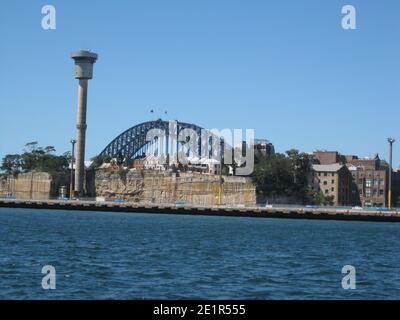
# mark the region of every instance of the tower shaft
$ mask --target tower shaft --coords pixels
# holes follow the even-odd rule
[[[87,102],[88,80],[93,78],[93,64],[97,61],[98,55],[92,52],[85,50],[81,50],[76,52],[71,53],[71,57],[75,62],[75,78],[79,80],[78,99],[77,121],[76,130],[76,157],[75,180],[75,195],[81,198],[84,194],[85,168],[85,150],[86,130],[87,126],[86,122]]]
[[[79,79],[78,98],[77,124],[76,127],[76,158],[75,181],[75,191],[78,196],[83,196],[83,190],[85,170],[85,150],[86,130],[87,126],[86,122],[87,104],[87,99],[88,79]]]

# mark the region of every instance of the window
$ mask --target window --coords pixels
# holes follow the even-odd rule
[[[335,180],[331,180],[331,183],[334,184],[335,184]]]
[[[379,190],[379,195],[382,196],[384,195],[384,190],[382,189]]]
[[[335,189],[332,187],[331,190],[333,193]]]
[[[371,190],[370,189],[366,189],[365,194],[366,197],[371,197]]]
[[[372,187],[373,180],[370,179],[366,179],[366,187],[368,188]]]
[[[323,184],[326,185],[327,185],[327,181],[324,181]]]
[[[332,173],[332,177],[336,176],[335,175],[335,173]]]
[[[327,172],[324,172],[324,176],[327,176]]]
[[[325,191],[325,194],[328,194],[329,192],[329,190],[327,188]]]

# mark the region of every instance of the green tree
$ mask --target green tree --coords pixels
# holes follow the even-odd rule
[[[14,175],[20,173],[22,169],[21,166],[22,162],[22,158],[20,154],[8,154],[2,159],[2,163],[0,169],[0,170],[4,171],[8,176],[8,174],[12,174]]]
[[[326,200],[325,201],[325,196],[322,192],[318,191],[320,192],[316,192],[313,197],[313,203],[318,205],[322,205],[324,204]]]
[[[269,157],[260,157],[256,158],[254,171],[252,176],[257,188],[257,192],[265,196],[274,196],[278,195],[287,196],[295,196],[302,202],[307,203],[313,200],[314,193],[309,186],[309,179],[312,168],[310,155],[299,151],[295,149],[291,149],[284,154],[276,154]]]
[[[310,176],[312,168],[311,164],[312,156],[306,153],[297,151],[296,149],[291,149],[285,152],[291,161],[293,176],[292,193],[296,195],[306,202],[311,200],[310,196],[309,183]]]
[[[291,193],[291,185],[293,181],[292,167],[291,162],[289,158],[282,154],[275,154],[269,158],[260,160],[255,166],[253,174],[253,179],[256,184],[257,188],[257,192],[267,196],[279,195]]]
[[[55,148],[52,146],[47,146],[43,148],[38,145],[37,141],[26,143],[24,152],[22,154],[6,155],[3,159],[0,169],[6,173],[6,174],[33,171],[42,171],[51,173],[67,171],[71,158],[68,152],[61,155],[55,155]]]
[[[110,163],[112,159],[110,156],[106,155],[98,155],[92,158],[91,157],[92,163],[91,167],[95,169],[100,167],[103,163]]]
[[[38,146],[38,142],[36,141],[32,141],[34,142],[29,142],[25,144],[25,147],[29,150],[24,152],[32,152],[36,150],[37,150]]]
[[[325,205],[325,206],[334,204],[334,196],[330,196],[324,195],[321,191],[317,191],[319,192],[314,193],[312,202],[315,204],[320,205]]]

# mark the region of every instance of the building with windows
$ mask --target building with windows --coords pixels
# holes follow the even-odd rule
[[[362,159],[353,156],[353,159],[346,163],[352,175],[354,183],[357,189],[359,198],[359,203],[363,206],[367,206],[382,207],[387,205],[387,196],[388,170],[387,166],[383,165],[377,154],[373,159],[366,158]]]
[[[331,164],[342,163],[342,158],[338,152],[336,151],[316,150],[313,154],[315,162],[315,163],[323,165],[329,165]]]
[[[144,170],[145,168],[146,157],[144,156],[138,156],[133,160],[132,167],[138,170]]]
[[[254,142],[254,152],[256,157],[269,157],[275,153],[274,145],[268,140],[266,139],[255,139]]]
[[[333,205],[342,206],[352,205],[353,199],[351,191],[351,184],[352,178],[347,166],[337,163],[331,164],[315,164],[312,166],[313,170],[311,187],[313,190],[321,192],[325,197],[331,196]]]
[[[351,179],[349,191],[350,191],[350,200],[352,205],[371,206],[387,206],[387,193],[388,167],[376,154],[374,158],[359,158],[354,155],[342,155],[336,151],[317,151],[313,153],[314,157],[314,163],[321,165],[331,165],[335,164],[345,166],[347,167],[350,174]]]

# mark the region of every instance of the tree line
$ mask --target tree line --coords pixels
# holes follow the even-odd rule
[[[313,190],[310,184],[310,179],[312,172],[312,155],[294,149],[290,149],[283,154],[278,153],[269,156],[255,155],[255,164],[254,171],[252,175],[252,179],[256,185],[257,193],[267,198],[273,199],[280,196],[292,197],[303,203],[312,204],[321,204],[328,205],[333,203],[333,197],[324,195],[323,193],[317,190]]]
[[[67,152],[61,155],[55,155],[56,149],[52,146],[40,147],[37,141],[26,143],[23,153],[15,154],[8,154],[3,157],[0,168],[3,174],[8,175],[14,175],[31,171],[38,171],[52,173],[67,172],[71,158],[71,153]]]
[[[312,168],[312,156],[308,154],[295,149],[291,149],[282,154],[278,153],[269,156],[255,155],[255,165],[252,179],[256,185],[257,193],[267,198],[272,198],[283,196],[294,197],[303,203],[330,204],[334,200],[318,191],[313,190],[310,186],[309,179]],[[52,146],[40,147],[37,141],[27,143],[22,153],[16,154],[8,154],[3,157],[0,168],[3,175],[14,175],[31,171],[39,171],[51,173],[58,173],[67,172],[71,159],[71,153],[67,152],[61,155],[55,155],[56,149]],[[112,159],[107,156],[97,156],[92,158],[93,162],[92,167],[97,169],[103,162],[108,162]]]

